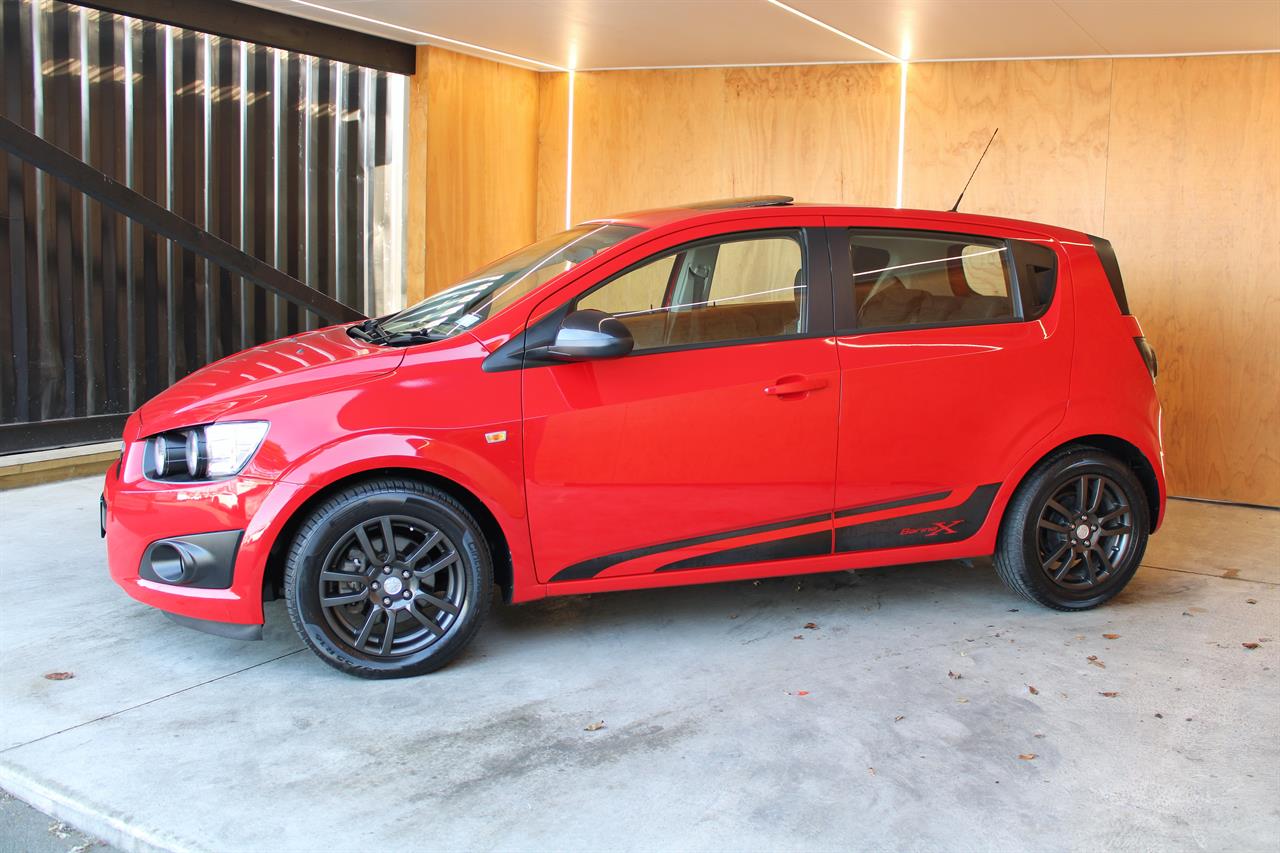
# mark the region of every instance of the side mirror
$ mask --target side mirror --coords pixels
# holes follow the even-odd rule
[[[631,352],[634,347],[634,340],[628,328],[620,320],[605,312],[593,309],[582,309],[569,314],[562,322],[553,343],[545,349],[545,357],[558,361],[568,362],[621,357]]]

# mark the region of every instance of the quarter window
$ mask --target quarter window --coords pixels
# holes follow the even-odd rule
[[[637,351],[709,343],[767,339],[799,334],[806,332],[808,292],[802,243],[798,232],[770,232],[765,235],[701,242],[677,249],[634,267],[577,300],[576,308],[603,310],[615,316],[631,330]]]
[[[850,229],[850,259],[858,328],[889,328],[944,324],[976,324],[1014,318],[1008,245],[1003,241],[943,234],[872,232]]]

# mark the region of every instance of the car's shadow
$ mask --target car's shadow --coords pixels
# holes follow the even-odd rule
[[[996,575],[990,557],[968,561],[944,561],[729,582],[580,595],[558,596],[513,606],[497,604],[489,618],[491,626],[524,639],[560,632],[569,626],[589,626],[595,629],[642,629],[646,624],[683,630],[711,619],[759,618],[771,613],[805,625],[805,613],[851,623],[869,612],[894,611],[909,619],[923,609],[945,608],[954,615],[981,621],[1016,612],[1071,616],[1031,603],[1006,588]],[[1124,608],[1159,599],[1182,596],[1194,581],[1165,577],[1154,583],[1151,571],[1143,569],[1107,607]]]

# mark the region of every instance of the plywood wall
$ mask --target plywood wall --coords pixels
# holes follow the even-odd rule
[[[1158,349],[1168,472],[1172,490],[1179,494],[1280,505],[1280,55],[1115,60],[1103,232],[1116,246],[1132,308]]]
[[[886,136],[884,127],[897,125],[899,71],[894,65],[862,65],[596,72],[576,74],[571,219],[577,221],[627,211],[721,197],[774,193],[795,195],[807,199],[879,205],[893,203],[896,177],[896,135]],[[543,189],[558,189],[563,199],[564,150],[543,151],[539,163],[543,174],[561,177],[542,181]],[[562,207],[556,216],[539,216],[540,234],[563,227]],[[554,131],[547,138],[564,137],[563,119],[553,115]]]
[[[1108,60],[938,63],[914,64],[909,69],[904,168],[904,206],[945,210],[951,207],[995,128],[1000,129],[964,200],[963,210],[1042,221],[1098,234],[1102,226],[1106,179],[1112,62]]]
[[[1169,480],[1173,494],[1280,505],[1280,179],[1280,55],[1164,59],[930,63],[909,66],[903,179],[906,206],[949,208],[994,126],[1001,132],[965,199],[964,209],[1066,225],[1111,238],[1120,257],[1133,307],[1160,354]],[[896,196],[900,67],[865,65],[596,72],[575,75],[571,220],[698,199],[765,193],[792,194],[803,200],[889,206]],[[566,218],[568,75],[485,69],[465,57],[437,79],[428,68],[427,98],[444,100],[441,110],[427,106],[428,160],[426,282],[443,283],[434,269],[462,272],[533,237],[562,229]],[[432,219],[457,210],[448,198],[469,198],[458,221]],[[449,131],[438,122],[466,125]]]
[[[535,233],[538,154],[539,78],[538,73],[437,48],[422,47],[418,59],[418,70],[410,88],[410,145],[407,240],[409,253],[407,298],[410,303],[463,278],[479,266],[531,242]]]

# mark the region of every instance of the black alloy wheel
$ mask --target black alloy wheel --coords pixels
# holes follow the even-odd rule
[[[1012,496],[1002,521],[994,560],[998,575],[1015,592],[1042,605],[1061,610],[1082,610],[1098,606],[1119,593],[1134,575],[1145,551],[1150,525],[1150,512],[1145,489],[1132,468],[1121,460],[1092,447],[1068,447],[1046,458],[1027,475]]]
[[[412,479],[390,478],[362,482],[334,495],[311,511],[295,538],[285,565],[285,600],[292,621],[303,641],[323,660],[342,671],[368,678],[403,677],[431,672],[456,657],[476,633],[491,603],[493,578],[489,548],[478,523],[458,501],[445,492]]]
[[[343,643],[357,652],[390,659],[419,651],[444,637],[469,604],[461,553],[442,531],[410,516],[384,515],[358,522],[331,549],[318,580],[320,600],[327,623]]]
[[[1069,590],[1089,589],[1105,582],[1114,575],[1117,565],[1123,565],[1135,542],[1132,508],[1123,490],[1107,476],[1083,474],[1063,484],[1044,504],[1038,523],[1038,549],[1041,567],[1053,583]]]

